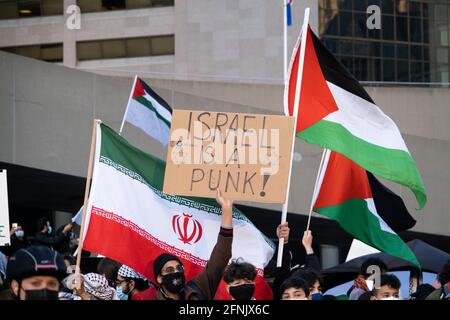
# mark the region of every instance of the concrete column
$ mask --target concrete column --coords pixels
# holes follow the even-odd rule
[[[71,5],[76,5],[76,0],[64,0],[64,22],[62,27],[64,28],[63,37],[63,62],[64,66],[68,67],[75,68],[77,64],[76,45],[76,36],[77,30],[68,28],[67,23],[68,19],[72,19],[73,13],[67,14],[67,8]]]

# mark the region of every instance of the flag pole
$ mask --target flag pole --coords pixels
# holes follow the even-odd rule
[[[77,256],[75,273],[76,285],[79,290],[82,283],[79,282],[80,274],[81,255],[83,246],[84,238],[84,233],[88,198],[90,190],[90,182],[92,177],[93,167],[93,163],[96,145],[96,141],[97,125],[102,121],[98,119],[94,119],[92,133],[90,151],[88,166],[86,181],[85,190],[83,209],[82,222],[81,226],[79,244],[77,250]]]
[[[318,171],[315,182],[314,189],[311,201],[308,219],[306,231],[308,231],[309,230],[312,212],[315,201],[317,198],[317,190],[319,179],[321,175],[323,169],[323,165],[326,153],[330,150],[324,148],[322,154],[321,160],[320,162]]]
[[[297,126],[298,118],[298,113],[300,98],[300,92],[302,80],[303,71],[303,67],[304,61],[308,26],[309,22],[310,8],[305,8],[304,19],[302,30],[302,35],[300,51],[299,64],[297,72],[297,81],[296,85],[293,115],[294,115],[295,122],[292,134],[292,138],[291,153],[289,169],[288,181],[286,193],[286,199],[283,205],[282,209],[282,213],[281,224],[285,223],[287,219],[288,204],[289,200],[290,184],[292,172],[293,156],[295,145],[295,138]],[[283,249],[284,245],[283,241],[279,241],[277,261],[277,267],[281,267],[282,261]],[[288,110],[287,106],[285,106],[285,110]],[[286,77],[285,81],[286,83],[287,79]]]
[[[119,132],[119,135],[121,135],[125,121],[128,111],[129,107],[133,94],[134,90],[137,80],[137,75],[135,75],[135,76],[132,87],[129,97],[127,105],[123,118]]]

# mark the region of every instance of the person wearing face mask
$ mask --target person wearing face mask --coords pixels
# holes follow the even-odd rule
[[[22,226],[20,225],[16,225],[18,226],[13,227],[10,232],[11,235],[10,240],[10,245],[5,253],[7,256],[11,256],[17,251],[30,245],[30,242],[26,239],[25,234],[25,233]]]
[[[399,295],[400,288],[401,284],[398,278],[394,275],[386,274],[380,275],[380,284],[378,288],[374,287],[372,291],[372,295],[369,300],[400,300]]]
[[[43,245],[51,247],[56,250],[63,253],[67,253],[60,248],[64,247],[64,243],[67,243],[70,239],[69,234],[72,229],[72,223],[67,223],[61,231],[56,233],[56,235],[53,235],[53,229],[50,225],[50,221],[44,217],[38,220],[37,227],[39,231],[35,234],[35,243],[33,244],[39,245]]]
[[[212,252],[209,260],[202,272],[187,283],[185,280],[184,267],[179,258],[171,254],[163,253],[156,258],[153,263],[153,267],[155,282],[158,287],[154,299],[161,300],[212,300],[219,286],[224,271],[231,257],[231,252],[233,236],[233,230],[232,213],[233,201],[223,198],[219,190],[217,192],[217,202],[222,206],[221,226],[216,244]]]
[[[281,296],[281,300],[310,300],[311,297],[309,284],[303,279],[299,277],[292,276],[284,281],[280,288]]]
[[[30,246],[26,248],[18,250],[10,259],[7,266],[7,275],[10,285],[10,289],[16,300],[58,300],[58,294],[60,282],[66,275],[66,267],[64,263],[63,258],[59,253],[46,246]]]
[[[253,296],[255,289],[255,280],[257,273],[256,268],[251,264],[244,262],[241,258],[232,261],[225,270],[224,275],[224,280],[227,285],[227,290],[233,299],[234,300],[254,300]]]
[[[122,265],[118,271],[117,280],[116,292],[120,300],[153,300],[152,291],[147,290],[149,286],[148,280],[142,275],[126,265]]]

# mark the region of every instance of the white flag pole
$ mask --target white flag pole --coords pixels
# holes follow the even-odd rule
[[[308,219],[306,231],[308,231],[310,226],[311,216],[314,204],[317,198],[317,189],[319,180],[321,175],[322,175],[323,165],[323,164],[328,151],[328,153],[331,152],[327,149],[323,149],[323,151],[319,167],[315,182],[314,189],[311,201]]]
[[[133,94],[137,80],[138,76],[136,74],[135,76],[132,87],[129,97],[127,105],[123,118],[119,132],[119,135],[121,135],[126,118],[130,104]]]
[[[292,173],[293,155],[295,146],[295,138],[297,126],[298,118],[298,113],[300,98],[300,92],[302,80],[304,60],[305,55],[306,41],[308,33],[307,30],[309,22],[310,8],[305,8],[304,20],[302,30],[302,35],[300,51],[299,64],[298,68],[296,88],[295,92],[294,109],[293,114],[295,118],[295,123],[292,134],[293,138],[291,149],[291,155],[289,169],[288,181],[286,193],[286,200],[282,208],[282,213],[281,224],[285,223],[287,219],[287,214],[289,198],[290,186],[291,177]],[[277,267],[281,267],[282,261],[283,249],[284,245],[283,241],[279,241],[277,261]],[[284,108],[287,110],[287,106]],[[286,78],[285,82],[288,80]]]

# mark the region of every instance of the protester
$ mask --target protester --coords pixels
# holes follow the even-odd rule
[[[44,246],[30,246],[26,248],[18,250],[10,259],[7,266],[7,276],[10,284],[10,288],[16,300],[58,300],[59,281],[66,276],[66,268],[62,257],[59,253],[48,247]]]
[[[311,294],[311,300],[322,300],[322,291],[321,280],[322,280],[320,276],[316,271],[308,269],[298,269],[293,273],[291,277],[303,279],[307,284],[310,292]]]
[[[80,283],[79,289],[76,283],[77,278],[76,274],[74,277],[74,281],[73,286],[74,294],[78,296],[83,300],[119,300],[116,293],[114,289],[109,286],[106,278],[100,274],[94,273],[89,273],[85,275],[80,275],[79,279]]]
[[[153,290],[148,291],[149,287],[148,280],[142,275],[126,265],[122,265],[118,271],[116,292],[120,300],[153,300],[154,292]]]
[[[117,278],[118,270],[120,269],[121,265],[120,263],[113,260],[109,258],[106,257],[101,259],[97,266],[97,273],[98,273],[104,276],[107,280],[110,287],[115,287]]]
[[[416,292],[412,294],[411,295],[411,300],[425,300],[427,296],[429,296],[435,289],[432,285],[428,284],[422,284],[418,286]]]
[[[17,251],[30,245],[31,243],[26,239],[24,230],[22,226],[21,225],[17,225],[17,227],[13,227],[11,230],[10,245],[9,250],[8,248],[9,254],[7,255],[11,256]]]
[[[380,271],[380,275],[386,273],[388,269],[385,263],[381,259],[377,258],[367,258],[361,266],[359,276],[355,279],[353,284],[347,292],[347,297],[348,295],[349,300],[358,300],[361,295],[366,292],[371,291],[373,282],[373,280],[376,275],[375,273],[371,274],[368,273],[368,267],[378,267]]]
[[[227,290],[234,300],[254,300],[253,296],[255,289],[255,280],[257,273],[257,269],[251,264],[246,262],[239,258],[240,259],[233,260],[226,268],[224,274],[224,280],[227,285]]]
[[[298,265],[292,266],[293,255],[290,249],[289,238],[290,229],[287,222],[279,225],[276,230],[277,236],[284,244],[282,263],[282,267],[276,268],[274,281],[272,287],[274,299],[280,299],[281,295],[280,288],[283,282],[298,270],[310,270],[315,272],[317,276],[317,282],[312,283],[310,287],[316,287],[315,293],[319,293],[320,282],[318,274],[320,274],[321,268],[318,258],[314,252],[312,245],[313,240],[313,236],[310,230],[304,232],[302,239],[302,244],[305,250],[305,264],[301,266]]]
[[[372,291],[372,296],[369,298],[372,300],[400,300],[400,288],[401,284],[399,279],[395,275],[385,274],[380,275],[380,284],[379,288],[374,287]]]
[[[56,250],[61,248],[65,242],[70,241],[68,235],[72,228],[72,224],[69,223],[63,227],[62,231],[54,236],[52,234],[53,229],[50,224],[49,220],[44,217],[39,219],[37,223],[38,231],[35,236],[35,244],[40,245],[45,245],[51,247]],[[63,254],[67,252],[62,251]]]
[[[303,279],[299,277],[292,276],[284,281],[280,288],[281,296],[281,300],[310,300],[311,295],[310,294],[310,287],[308,283]]]
[[[232,213],[233,201],[223,198],[219,190],[217,192],[217,201],[222,207],[222,217],[221,226],[217,242],[212,252],[209,260],[202,272],[186,284],[183,264],[178,257],[166,253],[162,254],[156,258],[153,264],[155,281],[158,286],[156,294],[156,299],[161,300],[212,300],[216,292],[221,280],[226,266],[231,257],[231,251],[233,236],[233,228]]]
[[[433,287],[436,289],[425,299],[428,300],[439,300],[443,299],[444,293],[444,289],[443,287],[450,282],[450,260],[445,263],[441,270],[438,274],[436,280],[433,284]]]

